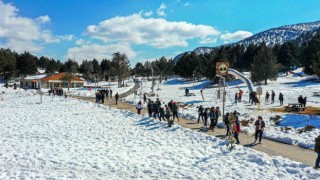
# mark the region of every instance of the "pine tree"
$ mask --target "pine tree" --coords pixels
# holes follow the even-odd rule
[[[119,52],[115,53],[114,52],[113,57],[111,63],[112,74],[118,76],[118,87],[121,87],[122,83],[126,77],[128,77],[130,74],[130,64],[129,60],[125,54],[124,53],[122,54]]]
[[[19,55],[17,61],[17,69],[19,74],[25,76],[29,74],[29,75],[34,74],[37,72],[37,58],[29,53],[30,52],[24,52],[24,53]]]
[[[313,74],[317,73],[313,70],[318,69],[313,67],[315,65],[312,63],[316,62],[317,56],[317,55],[320,51],[320,36],[319,34],[315,36],[312,39],[306,46],[303,50],[302,55],[301,53],[301,58],[305,69],[305,73],[309,74]]]
[[[312,67],[314,73],[320,78],[320,51],[318,52],[314,55],[314,57]]]
[[[253,82],[259,82],[264,81],[265,84],[267,84],[267,80],[272,78],[276,78],[277,76],[277,71],[279,66],[276,63],[276,59],[271,49],[269,49],[265,44],[261,44],[259,48],[256,55],[254,56],[254,60],[252,64],[251,65],[251,78]]]
[[[281,47],[279,52],[277,56],[278,62],[279,63],[283,66],[284,73],[285,71],[287,76],[289,71],[290,71],[290,67],[293,66],[294,58],[293,54],[289,45],[289,43],[284,43]]]

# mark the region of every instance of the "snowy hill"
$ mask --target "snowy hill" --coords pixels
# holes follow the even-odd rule
[[[270,29],[259,33],[240,41],[235,44],[241,44],[245,46],[247,46],[250,44],[259,44],[263,42],[264,42],[269,46],[271,47],[277,44],[282,44],[285,42],[289,41],[294,40],[302,35],[311,31],[311,32],[315,30],[320,28],[320,21],[316,21],[318,22],[307,23],[303,23],[292,25],[286,25],[281,27],[275,28]]]
[[[268,45],[267,46],[271,47],[277,44],[283,44],[284,42],[291,41],[295,40],[297,44],[298,43],[301,44],[302,42],[306,42],[310,40],[315,33],[320,31],[320,21],[316,21],[318,22],[302,23],[291,25],[287,25],[276,28],[273,28],[256,34],[252,36],[242,40],[236,43],[224,45],[226,46],[240,44],[245,46],[246,47],[250,44],[259,44],[263,42],[264,42]],[[193,50],[198,55],[209,53],[216,49],[220,47],[221,46],[216,46],[218,47],[199,47]],[[183,53],[178,55],[174,58],[175,62],[183,55]],[[189,53],[191,52],[186,52]]]

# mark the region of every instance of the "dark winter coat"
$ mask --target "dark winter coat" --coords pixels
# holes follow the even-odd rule
[[[170,108],[171,111],[172,109],[172,105],[173,105],[171,101],[168,103],[168,107]]]
[[[279,100],[282,101],[284,100],[283,95],[284,94],[280,94],[279,96]]]
[[[169,119],[171,115],[169,108],[166,108],[165,113],[166,120],[167,119]]]
[[[258,119],[255,123],[256,128],[255,128],[257,132],[259,129],[259,121]],[[262,119],[261,121],[261,129],[262,131],[265,127],[265,123]]]
[[[152,109],[152,111],[158,113],[159,111],[159,106],[157,104],[153,104]]]
[[[148,113],[151,113],[152,111],[153,103],[149,102],[147,105]]]
[[[202,106],[201,105],[198,109],[198,113],[201,115],[203,115],[203,112],[204,110]]]
[[[173,104],[172,107],[172,112],[178,112],[178,106],[175,104]]]
[[[209,114],[210,119],[213,120],[211,119],[216,119],[216,112],[212,111],[210,111]]]
[[[314,150],[315,152],[320,153],[320,136],[318,136],[315,140],[315,146]]]

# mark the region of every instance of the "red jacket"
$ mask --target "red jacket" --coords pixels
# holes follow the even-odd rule
[[[233,125],[234,133],[240,133],[240,123],[235,123],[234,127]]]

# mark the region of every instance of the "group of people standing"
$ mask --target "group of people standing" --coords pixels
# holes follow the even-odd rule
[[[237,102],[241,102],[243,93],[242,89],[241,91],[240,89],[238,94],[237,92],[235,95],[235,104],[237,104]]]
[[[112,89],[99,89],[101,90],[97,90],[97,92],[95,94],[96,99],[96,103],[102,103],[102,104],[104,103],[104,99],[110,96],[111,99],[112,97]]]
[[[225,126],[227,131],[226,136],[234,134],[233,135],[236,140],[236,144],[240,144],[239,136],[241,123],[240,123],[239,119],[239,115],[241,115],[236,111],[232,112],[234,113],[229,113],[229,112],[224,116],[224,120]],[[262,117],[263,116],[258,116],[258,118],[255,122],[254,124],[255,126],[255,139],[253,143],[251,144],[256,144],[256,143],[259,137],[259,144],[261,144],[262,138],[263,133],[265,129],[265,123]]]
[[[53,96],[57,96],[55,95],[59,96],[63,96],[66,92],[64,92],[62,88],[52,88],[48,91],[49,95],[50,96],[52,92]]]
[[[113,93],[112,89],[102,89],[100,90],[99,90],[95,93],[96,103],[102,103],[102,104],[104,103],[104,99],[109,97],[112,98],[112,93]],[[115,96],[116,104],[117,105],[119,97],[119,95],[117,92]]]
[[[209,129],[213,131],[217,124],[218,120],[218,119],[221,115],[221,112],[219,107],[204,108],[201,104],[198,108],[198,119],[197,123],[200,123],[200,117],[202,120],[204,125],[202,126],[207,127],[208,123],[208,119],[210,119],[210,124]]]
[[[298,103],[300,103],[302,107],[306,107],[307,97],[305,97],[303,98],[301,94],[298,98]]]
[[[271,94],[267,91],[265,95],[265,103],[269,103],[274,104],[275,100],[275,96],[276,96],[274,91],[272,89]],[[258,100],[256,92],[250,92],[249,97],[249,103],[253,104],[254,102],[255,106],[258,102],[259,104],[259,98]],[[235,94],[235,104],[237,104],[237,102],[241,102],[241,97],[243,93],[241,89],[240,92]],[[283,106],[284,97],[282,93],[279,93],[279,98],[280,106]],[[271,102],[269,101],[270,99],[271,96]]]
[[[150,99],[148,99],[148,101],[145,100],[146,103],[147,101],[147,106],[148,116],[157,119],[157,118],[161,121],[166,121],[168,122],[168,126],[171,127],[176,117],[179,122],[179,118],[178,114],[179,108],[177,104],[177,103],[172,100],[167,104],[159,99],[158,97],[155,102]],[[143,109],[143,105],[141,101],[140,100],[136,106],[136,107],[138,114],[140,114],[142,109]],[[172,120],[171,118],[172,116]]]

